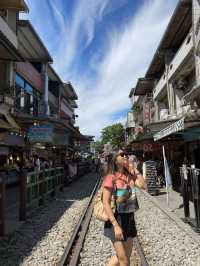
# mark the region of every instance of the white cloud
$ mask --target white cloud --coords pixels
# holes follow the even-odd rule
[[[70,78],[78,93],[79,97],[78,108],[77,113],[79,114],[78,123],[82,132],[88,134],[99,136],[101,129],[113,122],[113,114],[127,108],[129,101],[128,97],[130,90],[135,84],[138,78],[143,76],[153,56],[174,8],[178,0],[144,0],[143,4],[136,14],[133,9],[133,18],[124,26],[123,30],[118,28],[109,28],[104,38],[105,42],[99,48],[88,63],[88,67],[92,65],[92,70],[96,71],[97,79],[79,74],[75,76],[75,72],[72,66],[81,54],[91,43],[95,37],[95,33],[96,25],[107,15],[128,2],[128,0],[77,0],[72,15],[69,19],[63,16],[65,10],[61,10],[59,6],[55,5],[56,1],[45,0],[50,4],[56,23],[59,28],[59,32],[55,32],[54,26],[50,16],[47,21],[47,27],[40,22],[46,14],[42,8],[38,10],[36,3],[40,0],[34,1],[28,0],[32,14],[31,18],[39,32],[45,40],[48,40],[47,45],[56,49],[52,48],[55,68],[64,80]],[[116,121],[124,121],[124,116]],[[45,2],[42,1],[43,6]]]
[[[128,25],[119,33],[116,28],[108,33],[109,40],[107,48],[107,52],[104,58],[98,67],[98,80],[91,85],[89,80],[82,80],[80,79],[75,83],[79,89],[79,117],[78,122],[83,132],[89,134],[99,136],[100,130],[111,123],[117,121],[112,121],[112,114],[128,107],[129,103],[128,95],[130,90],[135,84],[138,78],[143,76],[158,45],[171,14],[171,12],[175,6],[174,1],[153,0],[151,1],[147,1]],[[120,120],[124,120],[123,116]]]

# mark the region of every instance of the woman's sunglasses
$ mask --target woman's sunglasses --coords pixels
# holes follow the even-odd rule
[[[127,155],[124,153],[119,153],[119,156],[124,157]]]

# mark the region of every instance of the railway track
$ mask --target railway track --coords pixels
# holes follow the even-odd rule
[[[75,228],[73,233],[70,239],[58,264],[56,265],[61,266],[77,266],[79,262],[80,258],[80,254],[84,245],[84,241],[90,224],[91,217],[92,217],[94,201],[93,200],[100,185],[100,179],[99,179],[96,184],[92,192],[87,205],[83,212],[83,213],[78,223]],[[148,264],[138,238],[134,238],[134,248],[136,252],[139,259],[138,265],[144,266],[148,266]]]

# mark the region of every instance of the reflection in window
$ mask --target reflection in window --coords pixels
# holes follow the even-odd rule
[[[39,109],[39,102],[41,98],[41,93],[39,92],[35,89],[27,82],[21,77],[17,74],[16,77],[16,87],[15,94],[16,96],[15,107],[19,110],[31,115],[36,116],[38,115]]]

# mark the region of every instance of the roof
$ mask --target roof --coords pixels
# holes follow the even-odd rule
[[[56,81],[62,84],[63,83],[61,79],[54,69],[49,63],[48,66],[47,71],[49,79],[53,81]]]
[[[78,98],[78,97],[71,83],[69,81],[68,83],[64,83],[64,86],[68,95],[71,100],[77,100]]]
[[[24,0],[1,0],[0,3],[0,8],[9,9],[17,9],[18,11],[27,12],[29,11],[28,7]]]
[[[192,0],[179,0],[179,1],[175,10],[173,14],[165,32],[162,38],[150,65],[146,73],[145,77],[151,78],[152,76],[153,78],[157,77],[159,78],[161,74],[164,67],[164,54],[163,52],[170,49],[172,52],[176,52],[186,37],[189,31],[192,26]]]
[[[52,63],[54,61],[53,60],[47,49],[35,30],[29,20],[19,20],[18,23],[18,35],[19,47],[19,51],[25,59],[29,61],[42,62],[48,62]]]
[[[129,97],[130,99],[132,97],[135,90],[135,88],[132,88],[130,92]]]
[[[139,78],[133,93],[135,94],[133,95],[146,95],[148,93],[152,92],[152,91],[154,84],[154,80],[150,78]]]

